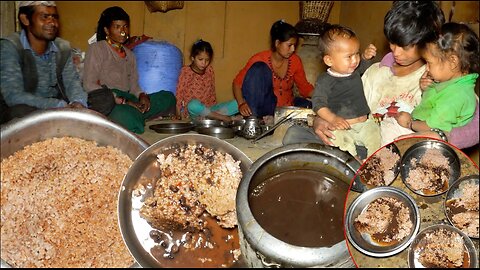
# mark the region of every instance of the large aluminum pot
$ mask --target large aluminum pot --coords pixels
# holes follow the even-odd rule
[[[86,109],[75,109],[63,108],[54,110],[36,111],[23,118],[13,120],[1,126],[1,159],[5,158],[26,146],[49,138],[58,137],[71,136],[87,140],[96,141],[99,146],[103,146],[110,145],[120,150],[127,155],[133,160],[144,150],[149,146],[149,144],[131,132],[112,122],[99,113]]]
[[[350,184],[350,182],[360,165],[351,155],[336,148],[317,144],[292,144],[275,149],[256,160],[242,179],[237,194],[236,200],[241,250],[249,267],[355,267],[350,257],[345,239],[330,247],[303,247],[290,244],[278,239],[261,227],[252,213],[249,202],[249,195],[253,189],[266,180],[281,173],[299,169],[320,171],[346,183],[346,191]],[[340,231],[343,235],[343,227],[339,227]],[[343,211],[343,207],[337,211]]]
[[[63,108],[58,109],[39,111],[34,112],[22,118],[13,120],[1,126],[1,159],[6,158],[18,151],[29,145],[49,138],[70,136],[92,141],[96,141],[99,146],[103,146],[110,145],[120,150],[127,155],[133,160],[143,151],[148,148],[149,144],[121,126],[110,121],[102,115],[94,111],[86,109],[75,109]],[[1,268],[10,267],[2,258],[1,263]]]
[[[138,196],[133,195],[135,188],[140,184],[146,187],[155,185],[151,179],[158,179],[160,173],[157,162],[157,155],[161,153],[167,155],[173,152],[180,147],[191,144],[201,144],[206,147],[224,153],[230,154],[235,160],[240,161],[240,169],[244,175],[253,162],[243,152],[231,144],[223,140],[211,136],[199,134],[179,134],[161,140],[153,144],[138,156],[127,173],[122,183],[119,193],[118,208],[119,224],[123,239],[130,252],[138,264],[142,267],[163,267],[150,252],[152,244],[149,240],[149,232],[153,229],[147,221],[140,216],[139,212],[142,205],[141,202],[147,194],[143,195],[139,201]],[[240,259],[233,267],[239,267],[243,266],[244,261],[241,256]],[[195,267],[203,267],[199,265]]]

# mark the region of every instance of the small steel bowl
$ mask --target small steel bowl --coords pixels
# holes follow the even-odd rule
[[[234,131],[236,135],[241,135],[242,131],[246,121],[245,119],[241,119],[239,120],[235,120],[230,123],[229,127],[231,127]]]
[[[468,211],[462,207],[462,209],[456,209],[449,203],[458,198],[463,198],[462,190],[462,186],[466,184],[472,183],[477,185],[476,189],[478,192],[479,180],[479,174],[476,175],[471,175],[463,177],[453,183],[450,187],[447,193],[446,197],[444,201],[444,208],[445,214],[450,224],[461,230],[456,225],[453,221],[453,215],[457,213]],[[480,237],[477,235],[470,235],[465,232],[469,237],[478,239]]]
[[[472,241],[468,236],[461,231],[455,227],[450,225],[444,224],[437,224],[428,227],[424,229],[414,238],[412,243],[408,250],[408,264],[410,268],[426,268],[419,261],[419,251],[422,250],[422,245],[425,241],[423,240],[427,233],[435,232],[434,231],[441,228],[457,233],[463,237],[465,250],[468,252],[469,260],[469,265],[462,267],[467,268],[478,268],[478,254]]]
[[[402,179],[405,185],[413,192],[419,195],[424,196],[435,196],[440,195],[446,192],[451,185],[459,178],[460,174],[460,161],[455,151],[447,144],[443,142],[435,140],[426,140],[417,143],[408,148],[404,154],[401,161],[401,166],[400,171]],[[413,158],[417,158],[418,163],[422,157],[427,149],[433,149],[431,148],[440,150],[444,157],[448,158],[450,166],[450,177],[447,184],[440,192],[431,194],[425,193],[423,191],[414,189],[408,184],[406,180],[408,177],[410,170],[410,163]]]
[[[227,139],[232,138],[235,136],[235,132],[232,128],[224,127],[203,127],[195,129],[198,133],[207,135],[215,137],[222,139]]]
[[[195,130],[199,129],[200,128],[219,127],[228,127],[228,124],[222,121],[213,119],[197,119],[193,121],[193,123],[195,126]]]
[[[405,192],[395,187],[384,186],[382,187],[377,187],[364,192],[352,202],[352,204],[348,207],[345,219],[345,227],[347,238],[353,246],[361,252],[369,256],[376,257],[386,257],[394,255],[404,250],[409,246],[420,227],[420,215],[418,207],[413,198]],[[370,203],[379,198],[384,198],[386,197],[390,197],[401,201],[410,211],[410,218],[413,224],[413,227],[408,237],[405,237],[402,241],[392,245],[381,245],[374,241],[369,234],[360,232],[355,228],[354,223],[355,219],[365,210]]]

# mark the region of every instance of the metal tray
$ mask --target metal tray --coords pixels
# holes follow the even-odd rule
[[[190,131],[194,128],[194,124],[192,123],[163,123],[159,124],[151,125],[150,128],[158,133],[176,134],[185,133]]]
[[[401,160],[401,166],[400,171],[402,180],[407,187],[413,192],[419,195],[428,197],[440,195],[446,192],[451,185],[459,178],[461,170],[459,157],[453,149],[448,145],[440,141],[434,140],[426,140],[417,143],[408,148],[404,154]],[[426,150],[431,148],[440,150],[444,157],[448,158],[450,166],[450,177],[448,181],[448,186],[440,192],[433,194],[426,194],[420,190],[414,190],[406,181],[409,174],[410,168],[410,163],[411,159],[415,158],[419,161],[425,153]]]
[[[348,207],[345,219],[345,227],[347,238],[353,246],[361,252],[369,256],[376,257],[388,257],[401,252],[409,246],[420,227],[420,215],[418,207],[414,199],[404,191],[394,187],[382,186],[384,187],[377,187],[364,192]],[[410,209],[410,219],[412,220],[413,226],[409,236],[402,241],[396,244],[388,246],[378,244],[372,240],[370,235],[366,233],[362,233],[357,230],[354,225],[354,221],[366,208],[370,203],[379,198],[384,198],[387,197],[395,198],[405,204]]]
[[[466,176],[461,178],[451,185],[448,191],[444,201],[444,207],[445,215],[451,225],[456,227],[456,226],[452,219],[453,215],[450,208],[447,206],[447,202],[454,199],[463,197],[463,195],[460,188],[464,185],[470,183],[476,184],[477,185],[477,189],[478,191],[479,181],[479,176],[478,174],[476,175],[472,175]],[[480,238],[477,236],[469,235],[467,234],[469,237],[474,238]]]

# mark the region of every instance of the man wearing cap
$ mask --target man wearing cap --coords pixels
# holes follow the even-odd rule
[[[2,103],[8,107],[1,109],[2,117],[2,122],[18,117],[22,117],[35,110],[66,107],[77,108],[87,107],[87,93],[83,90],[79,76],[73,64],[71,48],[68,42],[57,37],[59,25],[59,15],[54,1],[19,1],[18,19],[22,28],[21,32],[13,34],[0,40],[1,54],[1,94],[0,99],[5,99]]]

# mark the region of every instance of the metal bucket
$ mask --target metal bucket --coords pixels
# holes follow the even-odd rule
[[[329,175],[338,180],[344,182],[347,190],[353,177],[361,165],[350,155],[333,147],[317,144],[292,144],[272,150],[254,162],[242,179],[237,192],[236,202],[237,206],[237,215],[239,224],[240,246],[248,267],[355,267],[350,257],[345,239],[329,247],[306,247],[289,244],[275,237],[263,228],[255,218],[250,206],[249,195],[255,187],[272,177],[281,173],[299,169],[318,171]],[[341,233],[343,236],[343,226],[340,226]],[[343,203],[341,209],[336,208],[343,213]],[[346,199],[342,198],[342,202]]]

